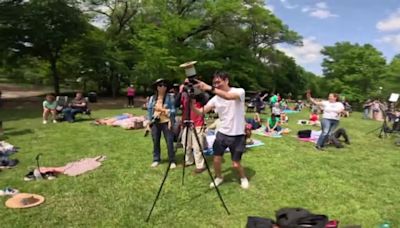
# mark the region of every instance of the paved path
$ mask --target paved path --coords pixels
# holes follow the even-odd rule
[[[51,90],[46,88],[42,88],[33,86],[27,86],[25,87],[13,84],[4,83],[0,83],[0,91],[2,91],[2,98],[5,99],[22,98],[39,96],[51,92]]]

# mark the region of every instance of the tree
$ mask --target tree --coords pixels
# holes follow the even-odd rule
[[[380,52],[370,44],[361,45],[357,44],[352,44],[348,42],[344,42],[340,43],[336,43],[334,46],[326,46],[321,52],[325,57],[322,64],[324,74],[327,83],[332,92],[336,92],[345,94],[347,98],[354,100],[361,100],[371,95],[378,90],[380,78],[381,78],[385,71],[385,60],[381,52]]]
[[[383,87],[383,95],[388,96],[392,93],[400,93],[400,56],[396,55],[387,67],[387,69],[386,73],[381,79],[380,85]]]
[[[50,68],[52,75],[55,94],[60,92],[60,77],[57,64],[62,54],[63,49],[67,44],[80,37],[85,31],[87,27],[87,23],[85,19],[82,15],[79,9],[75,6],[74,1],[62,0],[32,0],[30,1],[6,1],[0,5],[2,13],[5,8],[18,13],[5,15],[0,22],[0,29],[6,44],[3,48],[17,56],[26,55],[26,54],[39,57],[49,62]]]

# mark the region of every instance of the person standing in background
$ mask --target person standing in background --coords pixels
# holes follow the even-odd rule
[[[134,99],[136,91],[132,84],[127,88],[127,90],[128,106],[126,107],[132,107],[133,109],[134,105]]]

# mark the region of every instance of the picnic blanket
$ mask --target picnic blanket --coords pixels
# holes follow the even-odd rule
[[[213,155],[213,150],[212,146],[215,140],[216,136],[214,135],[208,135],[206,136],[207,144],[209,146],[205,146],[204,153],[204,154],[209,155]],[[256,139],[252,139],[253,143],[251,144],[246,144],[246,148],[258,147],[259,146],[266,145],[261,141]],[[227,148],[226,152],[230,151],[229,150],[229,148]]]
[[[321,134],[322,131],[317,131],[313,130],[312,129],[310,138],[298,138],[298,140],[305,142],[311,142],[315,144],[316,143],[318,139]]]
[[[275,132],[269,133],[271,132],[265,132],[265,126],[263,126],[260,128],[252,131],[252,133],[257,135],[269,137],[276,138],[281,138],[282,136],[282,134],[286,134],[290,132],[290,129],[288,128],[282,128],[282,130],[278,133],[279,132]]]
[[[51,172],[60,173],[70,176],[77,176],[83,174],[92,170],[96,169],[102,165],[102,163],[101,162],[105,160],[107,156],[96,156],[98,157],[89,158],[85,158],[78,161],[72,162],[69,163],[64,166],[60,167],[40,167],[40,172],[43,173]],[[37,168],[34,172],[38,172]]]
[[[284,113],[289,114],[295,113],[299,113],[299,111],[287,109],[283,110]]]
[[[302,125],[315,126],[319,126],[321,125],[320,121],[316,121],[304,120],[298,120],[297,123],[298,125]]]

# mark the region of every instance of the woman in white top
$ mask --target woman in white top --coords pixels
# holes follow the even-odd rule
[[[319,102],[315,100],[311,97],[310,93],[308,93],[308,97],[311,102],[323,108],[323,114],[321,124],[322,132],[317,142],[316,147],[319,150],[323,150],[324,145],[327,140],[329,136],[339,124],[340,113],[344,111],[344,107],[342,103],[337,101],[339,97],[337,94],[331,93],[329,94],[328,101],[323,101]]]

